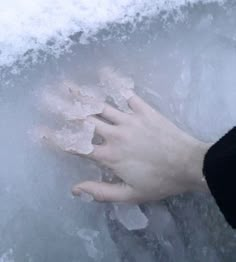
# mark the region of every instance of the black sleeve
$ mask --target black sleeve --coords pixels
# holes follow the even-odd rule
[[[229,224],[234,228],[236,228],[236,127],[235,127],[230,131],[215,144],[210,148],[205,157],[203,171],[205,177],[209,188],[219,207]]]

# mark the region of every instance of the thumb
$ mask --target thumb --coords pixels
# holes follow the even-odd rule
[[[101,182],[86,181],[86,182],[81,183],[73,187],[72,192],[74,195],[78,196],[83,192],[92,195],[95,200],[100,202],[104,201],[113,202],[126,202],[134,200],[136,195],[134,189],[130,186],[124,183],[110,184],[111,183]]]

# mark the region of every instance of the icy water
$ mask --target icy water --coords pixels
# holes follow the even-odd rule
[[[214,141],[236,123],[236,4],[232,1],[221,2],[209,1],[205,2],[191,1],[179,8],[186,1],[119,1],[89,4],[85,1],[68,1],[67,6],[60,1],[56,1],[55,8],[51,11],[52,4],[50,0],[46,6],[42,0],[29,4],[27,0],[17,7],[20,12],[18,19],[13,20],[16,1],[11,1],[3,6],[5,17],[1,15],[0,36],[0,120],[0,157],[1,161],[0,176],[0,262],[48,262],[103,261],[146,262],[158,261],[162,262],[235,261],[236,253],[236,233],[228,227],[210,195],[197,194],[181,196],[158,203],[140,207],[149,221],[146,229],[130,231],[117,221],[113,206],[74,199],[69,192],[73,184],[86,179],[101,179],[105,172],[90,161],[52,150],[31,140],[28,132],[36,126],[55,121],[40,108],[40,96],[42,91],[49,86],[56,90],[61,82],[69,79],[79,84],[94,85],[98,84],[98,71],[105,66],[112,67],[135,82],[137,92],[157,109],[183,129],[196,137],[205,141]],[[135,221],[137,225],[143,222],[141,216],[141,221]],[[51,21],[44,23],[51,17]]]

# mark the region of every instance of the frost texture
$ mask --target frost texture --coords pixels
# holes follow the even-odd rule
[[[128,106],[127,101],[129,99],[133,96],[134,84],[133,80],[130,78],[122,76],[120,73],[109,67],[105,67],[107,68],[103,68],[100,72],[100,79],[102,88],[105,94],[112,99],[115,104],[119,109],[124,111],[129,112],[130,110]]]
[[[14,262],[14,259],[12,258],[13,254],[13,250],[11,249],[9,249],[9,250],[0,256],[0,262]]]
[[[93,137],[95,128],[94,124],[85,121],[85,122],[79,124],[79,129],[75,131],[71,131],[73,130],[64,127],[64,128],[55,132],[53,136],[51,136],[51,140],[57,145],[65,151],[77,154],[88,154],[92,152],[93,150],[93,146],[91,142]]]
[[[67,120],[86,119],[89,115],[93,115],[98,114],[102,112],[104,108],[104,104],[105,96],[95,88],[93,88],[86,86],[78,86],[71,82],[64,82],[61,87],[61,95],[55,94],[45,91],[43,95],[43,102],[51,113],[58,114],[62,116]]]
[[[90,154],[93,150],[92,140],[94,136],[95,127],[92,123],[85,121],[76,122],[76,120],[86,120],[88,116],[102,113],[104,108],[104,102],[108,96],[110,97],[118,108],[125,111],[129,111],[127,100],[133,95],[134,83],[132,79],[122,76],[111,68],[106,67],[100,73],[101,83],[102,87],[79,86],[71,82],[67,81],[63,82],[58,92],[53,94],[54,93],[48,91],[44,91],[42,100],[50,112],[54,114],[60,115],[67,121],[75,121],[75,123],[71,123],[54,132],[46,129],[41,129],[41,133],[40,137],[48,138],[52,143],[57,145],[63,150],[71,153],[80,154]]]
[[[84,244],[89,257],[93,258],[94,259],[99,260],[103,257],[103,253],[99,250],[97,246],[98,242],[98,237],[100,233],[101,232],[89,229],[80,229],[77,234],[83,241],[84,239]]]
[[[116,218],[123,226],[129,230],[138,230],[146,228],[148,224],[148,220],[144,213],[141,210],[138,205],[118,204],[114,204],[114,209]]]
[[[86,43],[88,38],[94,35],[101,30],[107,28],[109,24],[113,23],[124,24],[128,22],[135,23],[139,12],[139,21],[146,17],[151,17],[163,11],[171,11],[189,3],[196,3],[200,0],[161,0],[157,1],[147,0],[140,1],[132,0],[122,0],[117,1],[103,0],[98,1],[70,0],[66,1],[60,0],[37,0],[33,1],[27,0],[18,1],[12,0],[5,2],[1,1],[0,20],[0,66],[11,66],[18,60],[26,60],[24,56],[29,49],[35,51],[32,55],[33,61],[37,61],[38,57],[37,51],[43,50],[47,53],[58,56],[63,51],[69,48],[72,43],[70,36],[79,32],[84,32],[80,39],[80,43]],[[220,0],[206,0],[203,2],[223,2]]]
[[[42,128],[37,132],[41,138],[45,138],[65,151],[76,154],[90,154],[93,150],[92,140],[94,136],[95,126],[94,124],[87,121],[80,121],[82,120],[86,120],[88,116],[98,114],[102,112],[104,108],[104,103],[105,97],[103,93],[98,91],[98,88],[94,88],[86,86],[78,86],[71,82],[63,82],[58,93],[52,93],[52,91],[45,90],[42,97],[43,103],[51,113],[62,116],[68,122],[60,130],[54,131],[48,129]]]
[[[70,120],[83,119],[87,116],[85,111],[83,110],[83,106],[80,102],[76,101],[75,101],[72,106],[71,103],[68,101],[66,101],[59,97],[52,94],[45,94],[44,97],[44,101],[46,104],[50,112],[55,114],[59,114],[63,116],[66,120]]]
[[[95,69],[108,64],[134,77],[143,98],[174,122],[176,117],[182,128],[198,138],[213,142],[236,123],[236,87],[235,21],[235,6],[228,4],[222,8],[217,5],[207,5],[203,2],[194,8],[186,8],[189,14],[183,24],[170,21],[164,28],[157,17],[149,31],[141,30],[129,35],[122,41],[116,39],[85,47],[80,47],[63,60],[48,62],[32,71],[26,71],[11,85],[1,80],[0,111],[1,120],[0,125],[1,156],[0,223],[0,257],[21,262],[51,261],[64,262],[69,260],[87,262],[99,260],[88,257],[85,244],[92,243],[77,236],[78,229],[84,228],[99,231],[101,236],[93,239],[96,250],[102,250],[104,256],[100,261],[105,262],[136,261],[159,262],[176,261],[176,257],[180,262],[199,261],[217,262],[222,261],[234,261],[236,256],[235,234],[226,225],[213,201],[201,195],[188,196],[185,202],[183,196],[178,200],[163,202],[167,209],[149,213],[146,206],[145,213],[149,220],[148,227],[142,232],[129,231],[107,222],[103,205],[93,203],[88,205],[72,198],[69,190],[73,184],[84,180],[97,178],[97,169],[90,167],[91,162],[65,155],[55,156],[43,148],[29,142],[26,132],[42,121],[42,115],[35,106],[35,97],[31,91],[36,91],[41,84],[48,84],[64,75],[76,79],[81,79],[81,83],[98,84]],[[49,36],[60,34],[50,29],[59,26],[64,33],[65,26],[54,21],[66,19],[72,21],[67,8],[74,2],[72,10],[77,18],[87,23],[83,16],[78,16],[78,12],[84,12],[77,5],[80,1],[60,1],[62,8],[57,5],[58,1],[42,0],[29,1],[29,6],[23,4],[27,1],[1,1],[0,19],[1,57],[11,64],[17,54],[23,53],[41,41],[45,44]],[[85,5],[99,6],[107,14],[107,9],[98,1],[83,1]],[[208,14],[212,14],[213,19],[211,23],[200,23]],[[48,8],[43,12],[49,16],[42,18],[40,6],[47,4]],[[59,46],[61,39],[64,43],[67,34],[62,34],[60,39],[54,37]],[[124,1],[106,1],[111,6],[116,6]],[[14,246],[13,256],[2,255]],[[6,6],[12,6],[7,15],[1,16]],[[97,13],[93,12],[94,16],[87,15],[90,20],[97,18]],[[46,118],[45,124],[51,125],[52,118]],[[158,1],[149,1],[152,6],[163,1]],[[10,25],[4,25],[3,20],[9,20]],[[118,32],[126,36],[123,27]],[[32,4],[36,6],[34,14],[31,9]],[[135,6],[124,9],[126,13]],[[145,1],[131,1],[138,4]],[[37,38],[31,41],[32,34]],[[115,244],[110,238],[114,236]],[[9,47],[9,42],[12,47],[12,53]],[[25,19],[29,15],[33,19]],[[96,28],[96,20],[92,26]],[[24,255],[29,253],[30,259]],[[179,3],[187,1],[174,1]]]

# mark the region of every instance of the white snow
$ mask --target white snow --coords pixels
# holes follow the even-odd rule
[[[34,50],[33,59],[37,60],[37,51],[41,49],[48,53],[58,55],[64,50],[68,48],[71,44],[69,36],[79,32],[83,32],[83,37],[79,40],[84,43],[89,36],[96,34],[100,30],[106,28],[112,23],[124,24],[128,22],[134,23],[137,14],[139,13],[139,19],[146,17],[151,17],[165,10],[169,11],[184,5],[197,3],[200,0],[160,0],[156,1],[150,0],[116,0],[112,1],[108,0],[97,0],[93,1],[81,0],[36,0],[32,1],[28,0],[10,0],[5,2],[1,1],[0,16],[0,66],[10,66],[15,62],[23,58],[22,56],[29,50]],[[220,0],[206,0],[202,2],[223,2]]]

